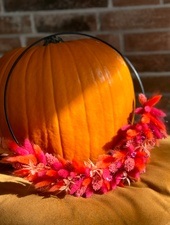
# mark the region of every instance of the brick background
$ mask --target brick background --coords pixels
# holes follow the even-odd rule
[[[164,0],[164,3],[170,3],[170,0]]]
[[[116,47],[119,51],[130,59],[139,73],[145,88],[147,95],[158,92],[164,95],[161,105],[166,111],[170,121],[170,0],[88,0],[84,1],[76,0],[31,0],[27,1],[23,0],[0,0],[0,55],[17,47],[29,45],[38,39],[50,34],[63,31],[77,31],[87,33],[98,37],[106,41]],[[137,82],[134,80],[136,92],[140,92]]]
[[[161,2],[158,0],[113,0],[112,2],[114,6],[127,6],[142,5],[147,5],[154,4],[158,4]]]
[[[158,32],[154,32],[136,33],[124,34],[124,39],[125,51],[128,52],[136,52],[155,51],[163,51],[170,50],[170,31],[156,31]]]
[[[4,0],[4,6],[6,11],[31,11],[44,10],[63,9],[76,9],[83,8],[102,7],[107,7],[107,0],[86,0],[84,1],[76,0],[35,0],[23,1],[25,0]]]
[[[168,7],[166,8],[145,8],[140,9],[140,8],[136,9],[126,10],[127,9],[121,10],[116,10],[114,11],[101,13],[101,30],[129,30],[146,29],[165,28],[169,28],[170,24],[170,8]]]
[[[20,41],[19,37],[13,38],[7,37],[3,38],[3,36],[0,40],[1,50],[3,52],[10,51],[12,49],[16,48],[20,45]]]
[[[164,53],[166,54],[160,54],[156,53],[158,54],[147,54],[129,55],[127,54],[128,57],[133,63],[138,72],[152,72],[156,74],[156,73],[163,72],[169,72],[170,70],[170,54]]]
[[[30,33],[31,31],[31,26],[30,17],[26,15],[27,16],[1,16],[0,19],[0,34],[15,34]]]
[[[96,31],[97,28],[96,17],[94,14],[88,14],[78,14],[56,15],[57,14],[51,15],[46,15],[45,17],[42,15],[36,15],[35,18],[35,26],[37,31],[40,32],[49,32],[53,33],[57,32],[74,30],[79,31],[86,31],[84,32],[91,31]]]

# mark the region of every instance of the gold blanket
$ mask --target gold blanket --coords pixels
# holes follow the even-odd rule
[[[1,169],[0,180],[0,225],[170,225],[170,137],[160,143],[160,147],[152,150],[151,155],[151,162],[148,164],[146,173],[141,176],[141,181],[133,184],[132,186],[123,188],[119,187],[115,190],[103,195],[94,195],[90,198],[87,199],[70,196],[60,197],[46,197],[38,195],[29,184],[22,179],[10,176],[5,174],[5,170]]]

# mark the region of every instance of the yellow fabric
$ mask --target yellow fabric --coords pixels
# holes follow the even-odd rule
[[[95,195],[88,199],[66,196],[64,198],[52,197],[45,197],[37,195],[30,185],[23,180],[22,179],[3,174],[0,175],[0,225],[170,225],[170,136],[169,138],[161,142],[160,147],[152,150],[151,161],[147,167],[147,172],[141,176],[141,181],[136,183],[129,187],[123,188],[119,188],[104,195]]]

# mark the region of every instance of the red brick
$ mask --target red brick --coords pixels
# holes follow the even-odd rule
[[[169,93],[170,95],[170,73],[169,76],[158,75],[156,76],[142,76],[141,79],[143,85],[146,93]],[[134,84],[136,92],[141,92],[141,87],[140,89],[139,83],[136,78],[135,80],[134,78]],[[170,103],[170,99],[169,98],[169,103]],[[170,108],[170,104],[169,105]]]
[[[126,6],[141,5],[146,5],[155,4],[159,4],[159,0],[112,0],[114,6]]]
[[[169,118],[167,118],[166,117],[166,121],[168,119],[169,123],[168,122],[170,128],[170,121],[169,117],[170,119],[170,114],[169,116],[170,110],[170,95],[168,94],[163,94],[162,92],[162,98],[158,106],[160,109],[164,110],[164,111],[168,116]]]
[[[153,8],[139,9],[141,8],[135,9],[121,10],[121,9],[110,11],[112,12],[105,12],[101,13],[101,30],[104,31],[113,30],[111,31],[118,30],[138,29],[147,28],[147,29],[154,28],[169,28],[170,20],[170,8],[168,7],[166,8]]]
[[[31,32],[31,28],[30,17],[28,16],[1,16],[0,19],[0,34],[15,34],[26,33]]]
[[[56,15],[48,15],[44,16],[38,15],[35,16],[35,25],[38,32],[48,32],[75,31],[95,31],[97,28],[96,20],[96,16],[93,14],[66,14],[58,15],[54,14]]]
[[[105,41],[109,44],[113,46],[115,48],[120,51],[120,40],[118,35],[114,34],[98,34],[97,37],[104,41]]]
[[[88,0],[84,1],[76,0],[52,0],[48,1],[32,0],[27,1],[25,0],[5,0],[4,3],[6,11],[30,11],[45,10],[64,9],[74,9],[83,8],[102,7],[107,7],[107,0]]]
[[[47,35],[41,35],[41,36],[27,37],[26,40],[26,46],[32,45],[34,43],[41,39],[45,36]],[[42,44],[44,42],[38,42],[40,43],[36,43],[38,44]]]
[[[0,0],[0,13],[2,9],[2,2]]]
[[[166,72],[170,71],[170,53],[166,54],[150,54],[126,55],[133,64],[137,70],[137,71],[142,72]]]
[[[169,31],[167,32],[158,32],[144,33],[126,34],[124,35],[124,39],[125,51],[132,51],[130,52],[139,51],[157,51],[166,50],[170,50],[170,33]]]
[[[21,47],[21,44],[19,38],[0,38],[0,54],[4,54],[5,52],[9,51],[18,47]]]

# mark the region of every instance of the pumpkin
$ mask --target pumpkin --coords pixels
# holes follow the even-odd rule
[[[85,38],[84,39],[74,40],[56,43],[49,43],[43,46],[33,46],[23,55],[15,66],[10,77],[6,94],[6,102],[9,122],[17,139],[21,144],[27,137],[34,143],[40,145],[45,151],[65,158],[69,160],[77,160],[84,161],[89,159],[95,162],[100,154],[104,154],[110,147],[119,129],[125,124],[129,123],[130,116],[133,111],[135,98],[133,85],[131,75],[127,65],[121,55],[115,50],[106,44],[95,39]],[[16,60],[26,48],[22,47],[7,53],[0,59],[0,136],[6,138],[11,138],[11,134],[8,128],[4,112],[4,90],[7,78],[11,68]]]

